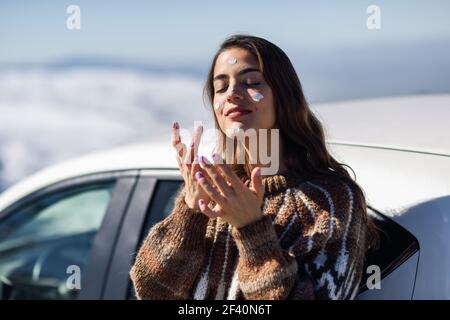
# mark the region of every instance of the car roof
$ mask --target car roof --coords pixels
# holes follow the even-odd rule
[[[170,144],[143,142],[132,144],[95,152],[67,161],[46,168],[24,179],[3,192],[0,196],[0,211],[4,209],[14,201],[34,191],[61,181],[76,177],[100,173],[118,171],[146,169],[159,169],[164,170],[177,168],[175,153]]]
[[[324,104],[313,107],[316,113],[324,123],[328,138],[328,142],[367,146],[383,147],[395,149],[450,155],[450,139],[446,139],[449,135],[450,129],[447,125],[450,114],[450,95],[426,95],[347,102],[331,103]],[[57,182],[75,177],[97,173],[126,170],[141,169],[149,169],[172,170],[177,169],[175,153],[169,142],[141,142],[96,152],[49,167],[25,179],[3,192],[0,196],[0,211],[4,209],[14,201],[34,191]],[[212,150],[212,145],[201,145],[200,150]]]
[[[450,155],[450,94],[442,94],[438,95],[423,95],[396,97],[321,104],[314,107],[315,112],[323,123],[329,140],[336,142],[358,145],[371,146],[446,155]]]

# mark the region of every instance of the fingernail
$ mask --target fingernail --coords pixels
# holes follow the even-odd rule
[[[261,169],[259,166],[256,171],[255,175],[258,177],[261,175]]]
[[[214,153],[213,152],[212,157],[215,162],[219,162],[220,160],[220,158],[218,154]]]
[[[200,165],[204,170],[205,166],[205,160],[203,156],[199,156],[201,157],[198,157],[198,161]]]
[[[202,172],[201,171],[197,171],[199,172],[196,172],[195,177],[198,179],[202,179],[204,176]]]
[[[204,126],[200,125],[197,127],[197,131],[201,133],[203,132],[203,127]]]
[[[173,122],[173,129],[179,129],[179,125],[178,122]]]
[[[203,199],[200,199],[198,202],[200,206],[204,206],[205,202]]]

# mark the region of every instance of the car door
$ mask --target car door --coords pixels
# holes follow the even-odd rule
[[[137,171],[121,172],[98,174],[75,178],[60,182],[38,191],[18,201],[0,213],[0,299],[96,299],[100,298],[118,230],[136,180]]]
[[[154,170],[144,170],[141,173],[125,217],[114,254],[112,260],[104,291],[103,299],[114,299],[118,300],[131,299],[135,299],[133,288],[130,280],[129,273],[133,263],[140,244],[144,239],[151,227],[156,223],[168,216],[172,210],[174,202],[174,198],[181,185],[181,178],[178,170],[166,170],[162,171]]]

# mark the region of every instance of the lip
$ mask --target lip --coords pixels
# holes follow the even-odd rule
[[[225,116],[231,118],[235,118],[246,115],[252,112],[250,109],[245,108],[241,106],[235,106],[226,111]]]

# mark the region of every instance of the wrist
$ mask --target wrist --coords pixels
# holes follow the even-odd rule
[[[263,216],[262,218],[252,223],[240,228],[233,227],[232,234],[238,248],[240,256],[244,259],[250,259],[263,260],[268,256],[272,257],[279,255],[281,250],[275,230],[273,226],[271,218],[268,216]]]

